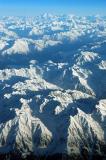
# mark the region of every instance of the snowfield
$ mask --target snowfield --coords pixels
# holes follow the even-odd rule
[[[81,17],[70,15],[56,16],[49,14],[45,14],[37,17],[1,17],[0,20],[0,154],[2,157],[6,155],[8,160],[13,154],[18,157],[19,156],[25,158],[29,156],[51,156],[60,154],[68,156],[73,159],[77,159],[80,157],[81,159],[106,158],[106,17],[95,16]]]

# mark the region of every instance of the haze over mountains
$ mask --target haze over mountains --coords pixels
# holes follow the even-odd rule
[[[95,16],[79,17],[72,15],[64,15],[58,16],[50,14],[45,14],[37,17],[4,17],[0,18],[0,155],[6,154],[8,156],[13,153],[17,155],[19,154],[25,158],[29,155],[34,155],[38,156],[47,155],[64,154],[77,159],[80,155],[80,158],[85,159],[85,152],[88,159],[96,157],[106,158],[106,52],[106,17]]]

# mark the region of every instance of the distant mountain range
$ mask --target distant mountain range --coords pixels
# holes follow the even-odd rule
[[[32,159],[40,157],[44,159],[66,159],[79,160],[106,159],[106,17],[95,16],[81,17],[71,15],[55,16],[51,14],[46,14],[36,17],[4,17],[0,18],[0,155],[1,159],[9,160],[15,157],[17,159]]]

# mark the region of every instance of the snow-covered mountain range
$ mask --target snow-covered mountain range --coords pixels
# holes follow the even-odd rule
[[[6,155],[8,159],[12,154],[19,155],[24,158],[32,155],[35,156],[51,156],[59,154],[66,155],[74,159],[89,159],[106,158],[106,17],[95,16],[83,17],[79,17],[72,15],[55,16],[50,14],[46,14],[36,17],[1,17],[0,20],[0,156]]]

